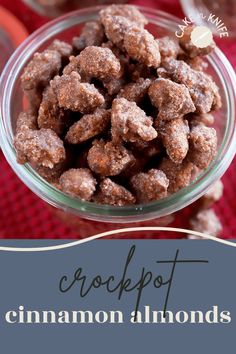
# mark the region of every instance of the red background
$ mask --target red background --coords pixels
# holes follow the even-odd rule
[[[78,232],[66,226],[50,212],[43,202],[28,189],[18,178],[13,172],[7,163],[2,153],[0,151],[0,238],[78,238],[79,236]],[[224,228],[223,232],[224,238],[235,238],[236,234],[236,190],[235,185],[236,177],[236,163],[235,159],[231,166],[225,174],[223,178],[224,188],[224,197],[213,207],[220,218]],[[28,8],[19,0],[12,1],[4,0],[0,0],[0,5],[4,6],[23,22],[30,33],[48,21],[47,19],[39,16]],[[160,9],[173,14],[182,18],[184,16],[178,1],[174,0],[156,1],[158,0],[137,0],[129,2],[135,4],[148,6]],[[236,69],[236,40],[224,40],[218,44],[231,62]],[[179,212],[171,226],[178,227],[184,227],[188,226],[184,222],[191,211],[190,206]]]

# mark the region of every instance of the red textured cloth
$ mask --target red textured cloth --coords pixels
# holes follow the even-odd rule
[[[7,163],[2,153],[0,153],[0,238],[79,238],[79,232],[67,226],[54,215],[53,216],[49,208],[45,208],[45,204],[26,187],[18,178]],[[225,186],[224,195],[220,202],[215,205],[215,210],[221,220],[224,227],[223,234],[225,238],[236,238],[236,187],[235,189],[236,164],[235,159],[231,166],[225,174],[223,178],[224,188]],[[12,1],[4,0],[0,0],[0,4],[8,9],[18,17],[25,25],[27,29],[31,32],[42,25],[48,20],[39,16],[32,11],[19,0]],[[136,0],[129,3],[148,6],[160,9],[173,14],[182,18],[183,14],[178,1],[174,0],[159,1],[155,0]],[[218,44],[231,62],[236,69],[236,40],[227,41],[223,40]],[[189,207],[179,212],[171,226],[178,227],[186,227],[186,221],[192,209]],[[179,237],[179,234],[171,236]]]

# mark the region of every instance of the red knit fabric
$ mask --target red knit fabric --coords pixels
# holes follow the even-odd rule
[[[45,203],[30,191],[18,178],[11,169],[0,151],[0,238],[66,238],[71,239],[80,237],[78,230],[66,226],[59,218],[52,214],[50,208],[45,207]],[[223,234],[225,238],[235,238],[236,234],[236,190],[235,186],[236,166],[235,159],[231,166],[225,174],[223,178],[224,188],[224,195],[220,202],[217,203],[214,208],[217,214],[220,218],[224,227]],[[19,0],[12,1],[4,0],[0,0],[0,6],[4,6],[13,13],[23,22],[27,29],[31,32],[45,23],[47,19],[41,17],[33,12],[24,4]],[[160,9],[173,14],[182,18],[184,16],[178,1],[174,0],[156,1],[158,0],[133,0],[129,3],[147,6]],[[236,69],[236,40],[223,40],[218,44],[231,62]],[[191,212],[191,206],[177,213],[175,221],[170,225],[176,227],[187,227],[186,222]],[[182,235],[174,234],[169,237],[182,237]],[[157,237],[166,237],[165,233]]]

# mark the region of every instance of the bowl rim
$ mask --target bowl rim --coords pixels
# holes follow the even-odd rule
[[[162,217],[177,211],[190,204],[203,195],[211,187],[213,182],[219,179],[227,169],[233,159],[236,149],[235,109],[236,91],[236,75],[231,65],[225,56],[218,47],[208,58],[209,62],[220,75],[223,68],[228,76],[227,81],[224,75],[219,76],[224,87],[227,102],[228,114],[224,137],[218,152],[215,158],[207,169],[194,180],[190,185],[171,195],[160,200],[142,205],[122,206],[124,207],[102,205],[91,202],[83,201],[78,198],[74,198],[60,191],[50,184],[37,174],[29,164],[19,165],[16,161],[15,151],[13,145],[13,133],[10,125],[4,126],[4,117],[10,116],[11,104],[11,95],[17,75],[22,69],[29,58],[27,55],[30,49],[30,57],[46,40],[63,31],[80,23],[78,20],[84,18],[89,14],[96,15],[104,6],[95,6],[76,11],[69,13],[49,22],[30,35],[18,48],[11,57],[3,72],[1,77],[0,90],[1,104],[0,111],[0,142],[5,156],[11,166],[20,179],[36,194],[42,199],[54,206],[75,214],[86,219],[101,221],[106,221],[117,223],[150,220],[150,219]],[[176,29],[181,20],[178,18],[165,12],[142,6],[136,6],[154,25],[158,18],[162,18],[165,26],[171,26]],[[215,62],[220,61],[222,65],[221,71]]]

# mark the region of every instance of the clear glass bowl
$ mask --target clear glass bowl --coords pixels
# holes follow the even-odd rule
[[[180,0],[184,12],[187,17],[192,16],[196,23],[200,25],[204,25],[210,28],[214,34],[219,36],[221,32],[217,28],[215,24],[208,20],[210,14],[215,15],[214,19],[218,17],[218,19],[222,21],[225,25],[230,36],[231,37],[236,37],[236,0],[214,0],[216,1],[208,0]],[[200,15],[202,14],[205,16],[204,18]]]
[[[65,219],[69,222],[69,214],[74,214],[77,221],[81,220],[84,226],[85,221],[79,218],[98,221],[107,229],[108,222],[110,226],[116,224],[133,223],[150,220],[148,225],[157,224],[162,219],[192,203],[206,192],[211,185],[223,175],[234,157],[236,137],[235,128],[235,115],[236,79],[234,71],[224,54],[218,49],[207,58],[209,65],[209,71],[219,86],[223,102],[223,107],[215,116],[215,126],[217,130],[219,143],[217,155],[211,165],[187,187],[176,193],[164,199],[148,204],[123,207],[114,207],[85,202],[67,195],[56,189],[39,176],[29,164],[19,165],[16,161],[16,156],[13,143],[15,124],[18,115],[24,108],[24,101],[20,83],[20,78],[23,69],[36,51],[41,51],[56,38],[69,41],[73,36],[78,34],[82,25],[87,21],[97,18],[100,7],[94,7],[70,13],[44,26],[30,36],[18,49],[11,58],[2,75],[0,85],[0,95],[1,99],[0,112],[1,116],[0,127],[0,137],[2,149],[9,163],[17,175],[32,191],[49,204],[57,208],[59,214],[62,209],[65,213]],[[178,23],[178,19],[166,13],[142,7],[140,9],[150,22],[148,28],[156,37],[175,33]],[[89,227],[100,223],[87,223]]]

